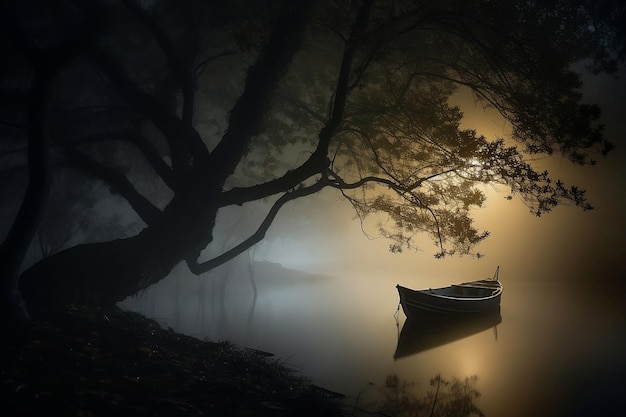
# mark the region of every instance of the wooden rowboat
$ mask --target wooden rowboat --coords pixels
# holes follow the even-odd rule
[[[416,290],[397,285],[401,304],[405,315],[409,318],[417,316],[425,312],[449,315],[482,313],[499,309],[502,291],[502,285],[498,280],[499,266],[492,278],[462,283],[440,288]]]

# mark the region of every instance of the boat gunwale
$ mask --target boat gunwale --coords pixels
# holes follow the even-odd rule
[[[485,289],[492,289],[494,290],[492,294],[488,296],[480,297],[469,297],[451,296],[439,294],[432,293],[428,292],[431,290],[414,290],[397,284],[396,288],[410,291],[411,293],[415,293],[430,297],[432,297],[449,300],[464,301],[483,301],[495,298],[500,295],[501,295],[503,287],[498,280],[498,285],[493,287],[482,287]],[[457,286],[463,287],[463,285],[450,285],[452,286],[436,288],[439,289],[451,288]],[[464,287],[467,288],[477,288],[475,287]]]

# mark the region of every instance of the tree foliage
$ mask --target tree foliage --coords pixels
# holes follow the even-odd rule
[[[328,33],[309,49],[304,69],[286,80],[286,90],[299,92],[296,98],[285,100],[292,108],[283,110],[282,116],[288,115],[280,133],[304,123],[325,126],[332,122],[339,88],[336,84],[341,58],[332,54],[359,43],[351,59],[351,70],[345,85],[346,98],[329,151],[329,181],[351,202],[360,216],[384,212],[392,221],[392,227],[380,231],[393,240],[392,251],[408,245],[416,232],[429,232],[440,248],[436,256],[452,253],[467,253],[489,233],[473,229],[469,210],[482,205],[485,197],[476,184],[498,183],[509,187],[538,216],[566,202],[590,209],[583,190],[552,179],[547,171],[535,171],[527,156],[558,153],[581,165],[591,163],[594,156],[607,153],[613,145],[602,136],[598,106],[581,103],[580,81],[572,66],[583,59],[592,71],[614,70],[617,60],[623,58],[623,33],[614,25],[624,10],[618,6],[610,11],[594,4],[563,2],[523,2],[514,6],[489,2],[392,2],[373,2],[366,32],[357,39],[345,29],[355,12],[341,4],[331,11],[333,18],[319,23]],[[482,105],[496,109],[512,127],[512,138],[490,141],[473,130],[460,128],[463,114],[449,99],[460,89],[469,90]],[[317,138],[309,136],[313,147],[319,143]],[[336,45],[327,39],[334,33]]]
[[[384,213],[392,222],[381,232],[392,240],[392,251],[411,246],[414,233],[428,233],[438,245],[436,257],[451,253],[469,253],[488,233],[474,228],[470,213],[486,199],[477,185],[491,183],[506,185],[538,216],[565,202],[591,209],[583,191],[533,169],[528,156],[560,154],[579,164],[591,163],[593,155],[607,153],[612,145],[604,138],[597,106],[581,103],[580,79],[573,66],[582,62],[593,72],[614,71],[626,56],[624,27],[625,7],[612,1],[442,1],[380,0],[304,2],[205,1],[135,0],[80,2],[5,1],[3,17],[0,93],[4,99],[0,117],[4,173],[21,167],[4,155],[40,149],[39,159],[21,158],[34,179],[51,179],[44,167],[65,167],[107,185],[112,193],[124,198],[145,227],[123,240],[68,249],[25,272],[27,292],[44,285],[41,276],[45,272],[63,280],[64,285],[110,291],[107,300],[145,287],[163,278],[179,261],[186,261],[193,272],[201,273],[227,261],[262,240],[283,204],[331,187],[350,202],[360,216]],[[213,259],[202,260],[199,255],[212,240],[218,210],[267,198],[274,199],[256,232]],[[449,99],[462,88],[471,92],[478,101],[497,110],[512,127],[512,138],[491,140],[461,126],[463,114]],[[40,215],[26,213],[24,204],[18,211],[36,227]],[[26,198],[46,195],[48,186],[26,192]],[[111,266],[122,252],[125,266]],[[93,269],[88,283],[77,276]],[[82,267],[68,267],[79,255]],[[7,241],[20,238],[8,232]]]

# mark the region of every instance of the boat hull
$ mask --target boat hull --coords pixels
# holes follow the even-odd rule
[[[401,305],[406,316],[410,318],[422,315],[426,312],[437,314],[451,315],[472,314],[482,313],[497,310],[500,306],[502,287],[499,282],[493,281],[488,282],[483,280],[434,290],[414,290],[397,285]]]

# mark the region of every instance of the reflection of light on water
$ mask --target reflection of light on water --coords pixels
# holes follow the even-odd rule
[[[285,275],[276,279],[282,269],[270,265],[264,274],[257,274],[259,292],[251,322],[249,317],[253,296],[248,278],[236,272],[228,283],[222,305],[218,296],[209,294],[211,289],[217,290],[219,281],[206,280],[203,316],[199,315],[200,299],[197,277],[182,286],[176,302],[176,280],[165,281],[160,288],[149,288],[146,299],[134,300],[134,308],[179,331],[210,340],[229,340],[237,344],[275,353],[280,360],[317,384],[345,394],[354,399],[360,391],[371,388],[370,382],[382,387],[387,375],[397,374],[400,381],[415,382],[417,390],[428,389],[428,380],[439,373],[443,378],[478,376],[476,388],[482,395],[478,405],[488,415],[536,415],[545,397],[578,400],[569,392],[582,386],[590,389],[599,386],[610,394],[593,392],[597,398],[609,398],[621,387],[617,377],[626,367],[623,352],[626,348],[624,332],[623,298],[609,298],[608,289],[603,298],[598,298],[597,291],[587,286],[575,292],[570,285],[539,283],[521,285],[511,274],[507,274],[497,341],[493,327],[444,345],[394,360],[394,355],[398,342],[398,331],[393,315],[398,304],[396,277],[380,274],[339,273],[332,277],[282,271]],[[438,281],[413,276],[406,279],[412,284],[436,285]],[[602,375],[607,369],[616,376],[614,385]],[[404,326],[404,315],[400,313],[399,330]]]
[[[473,349],[469,350],[466,349],[462,350],[457,350],[457,369],[460,371],[454,375],[472,375],[479,374],[481,369],[479,352],[477,352]]]
[[[472,335],[450,346],[452,352],[451,353],[455,358],[455,371],[451,374],[463,376],[478,375],[483,375],[485,371],[490,367],[486,364],[489,360],[490,348],[496,341],[493,335],[493,330],[489,329],[480,333]]]

